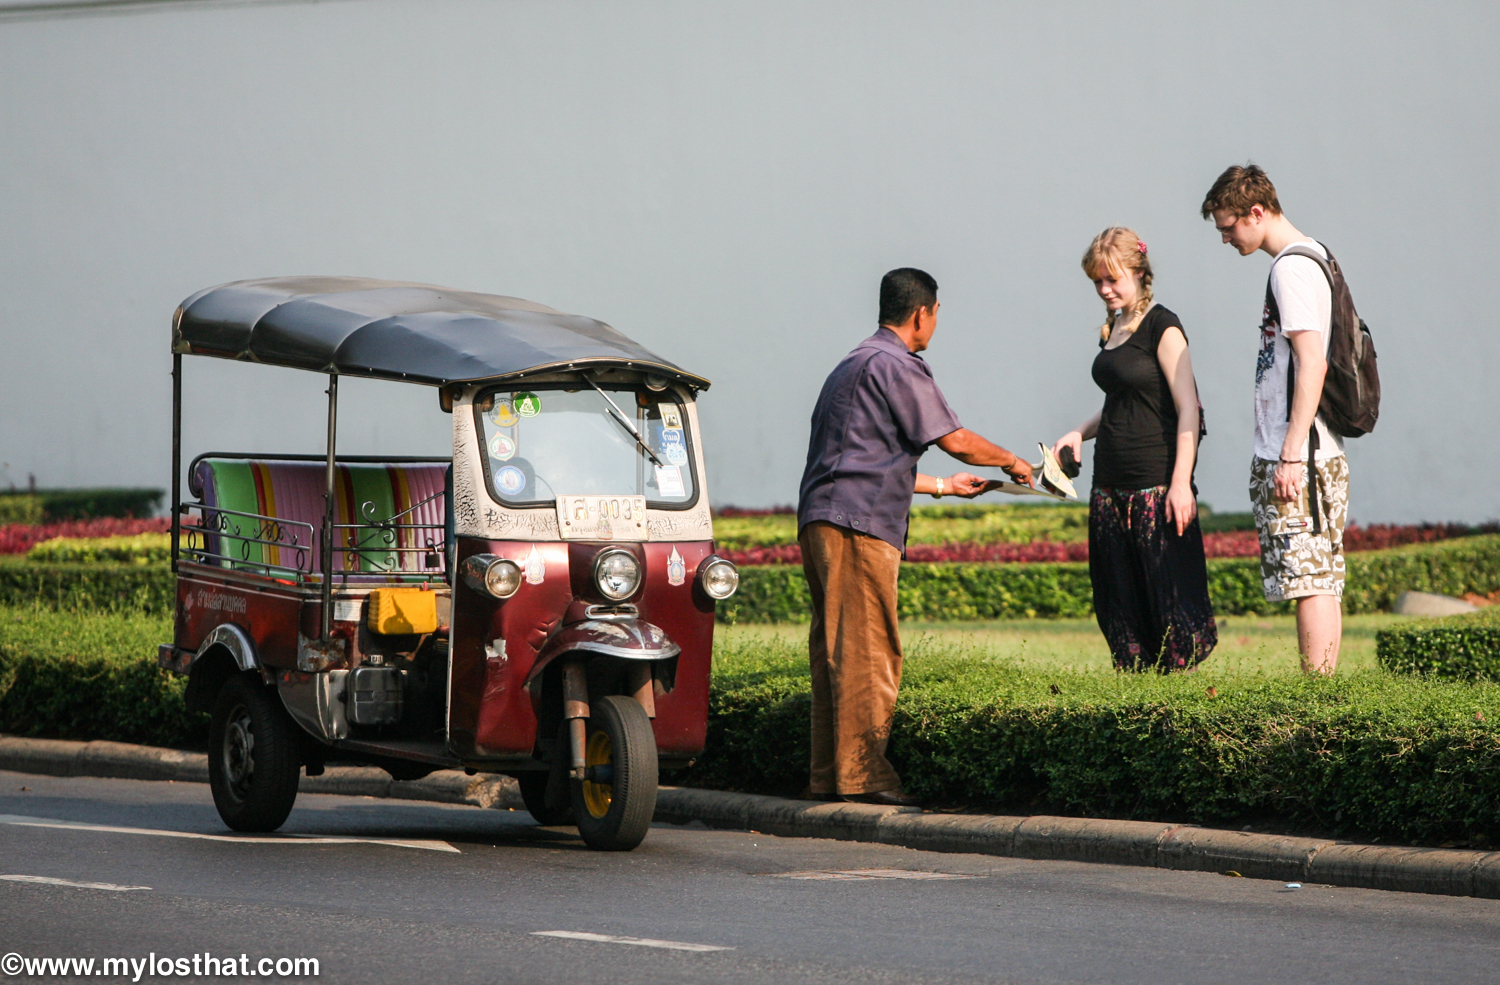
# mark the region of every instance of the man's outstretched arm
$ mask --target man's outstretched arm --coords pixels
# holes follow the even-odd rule
[[[1030,465],[1008,450],[965,428],[960,428],[943,436],[936,441],[937,446],[959,460],[974,466],[998,467],[1004,471],[1016,482],[1025,485],[1032,485]]]
[[[987,490],[988,481],[984,478],[961,470],[947,477],[936,477],[919,473],[914,483],[914,493],[933,495],[954,495],[964,498],[974,498]]]
[[[1020,484],[1032,485],[1030,465],[1004,448],[965,428],[960,428],[936,440],[936,444],[951,455],[970,465],[999,467]],[[961,471],[943,479],[919,473],[914,484],[914,493],[955,495],[965,498],[974,498],[987,490],[988,480],[968,472]]]

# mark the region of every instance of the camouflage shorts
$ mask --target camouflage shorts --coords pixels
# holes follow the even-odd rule
[[[1297,501],[1281,502],[1275,498],[1274,476],[1278,462],[1253,458],[1249,491],[1260,545],[1263,586],[1266,600],[1279,601],[1317,595],[1342,596],[1345,582],[1345,560],[1343,554],[1343,533],[1348,513],[1348,470],[1346,457],[1338,456],[1318,464],[1321,532],[1316,533],[1309,505],[1309,489],[1305,483]]]

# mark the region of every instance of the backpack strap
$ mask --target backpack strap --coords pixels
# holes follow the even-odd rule
[[[1309,504],[1313,519],[1313,532],[1319,535],[1322,531],[1320,501],[1319,477],[1316,467],[1316,454],[1320,446],[1316,414],[1308,436],[1308,470]],[[1294,244],[1277,257],[1276,261],[1291,255],[1306,257],[1316,262],[1328,281],[1331,298],[1336,289],[1330,261],[1309,247]],[[1296,369],[1296,358],[1288,340],[1287,400],[1286,419],[1290,422],[1295,391]],[[1276,322],[1280,330],[1279,306],[1275,305],[1274,292],[1270,289],[1269,274],[1267,292],[1271,305],[1276,308]]]
[[[1311,248],[1299,245],[1293,245],[1273,260],[1273,268],[1276,261],[1288,256],[1302,256],[1314,260],[1324,273],[1329,285],[1331,297],[1335,289],[1334,276],[1330,262]],[[1294,354],[1290,354],[1288,361],[1288,374],[1286,420],[1290,421],[1295,388],[1296,361]],[[1267,305],[1272,311],[1279,329],[1280,327],[1280,312],[1270,285],[1270,277],[1268,273],[1267,296]]]
[[[1330,260],[1310,248],[1299,244],[1288,247],[1284,252],[1277,257],[1278,260],[1289,256],[1301,256],[1309,258],[1316,262],[1327,278],[1331,292],[1335,290],[1334,277]],[[1324,250],[1328,251],[1325,245]]]

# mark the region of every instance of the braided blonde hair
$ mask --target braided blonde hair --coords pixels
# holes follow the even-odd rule
[[[1111,226],[1095,237],[1083,256],[1082,269],[1091,280],[1098,279],[1102,270],[1117,278],[1127,273],[1140,275],[1141,290],[1130,312],[1131,318],[1137,318],[1150,308],[1153,298],[1152,284],[1153,274],[1144,243],[1133,230],[1127,227]],[[1102,339],[1107,341],[1111,334],[1113,313],[1106,303],[1106,318],[1100,330]]]

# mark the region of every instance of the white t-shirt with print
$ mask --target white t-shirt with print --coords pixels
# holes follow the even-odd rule
[[[1286,436],[1288,401],[1288,365],[1293,353],[1286,334],[1312,330],[1322,334],[1326,356],[1331,335],[1332,295],[1328,281],[1319,265],[1308,257],[1295,255],[1283,258],[1292,245],[1308,247],[1326,258],[1327,252],[1316,242],[1305,240],[1290,245],[1274,259],[1269,282],[1280,316],[1280,324],[1274,322],[1267,304],[1261,328],[1261,348],[1257,363],[1255,397],[1256,424],[1254,456],[1261,459],[1276,460],[1280,458]],[[1318,462],[1344,455],[1343,440],[1330,432],[1319,415],[1316,420],[1319,436]],[[1304,437],[1297,456],[1306,461],[1307,443]]]

